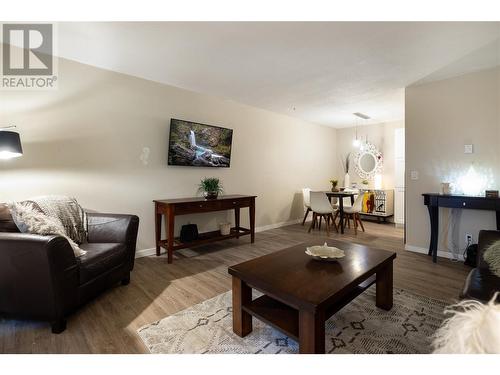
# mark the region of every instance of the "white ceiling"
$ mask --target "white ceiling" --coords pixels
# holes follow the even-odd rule
[[[499,23],[445,22],[422,23],[384,22],[250,22],[243,23],[231,22],[159,22],[153,23],[138,22],[134,23],[59,23],[59,56],[103,68],[195,91],[230,99],[243,103],[300,118],[307,121],[337,127],[353,126],[355,122],[354,111],[370,115],[372,123],[404,119],[404,87],[421,80],[493,41],[499,37]]]
[[[500,39],[496,39],[496,40],[477,49],[448,65],[434,72],[413,84],[413,85],[417,85],[440,80],[464,74],[487,69],[500,65]]]

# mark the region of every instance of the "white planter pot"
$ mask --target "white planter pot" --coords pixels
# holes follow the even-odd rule
[[[231,223],[222,223],[218,226],[220,227],[220,231],[221,235],[230,235]]]

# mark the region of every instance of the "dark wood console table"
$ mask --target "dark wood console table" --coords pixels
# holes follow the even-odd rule
[[[500,230],[500,198],[490,198],[479,196],[451,195],[446,195],[434,193],[423,193],[424,204],[427,205],[429,213],[431,230],[429,249],[428,255],[432,255],[433,259],[433,263],[437,261],[437,248],[439,229],[439,207],[467,209],[485,210],[496,211],[496,222],[497,230]]]
[[[154,200],[155,206],[155,233],[156,255],[159,256],[161,246],[167,250],[168,258],[168,263],[172,263],[173,259],[173,253],[175,250],[192,247],[230,238],[238,238],[244,235],[251,235],[251,243],[254,243],[255,235],[255,200],[256,196],[236,195],[225,195],[213,200],[206,200],[202,197],[159,200]],[[234,210],[235,216],[235,226],[231,228],[229,235],[221,235],[219,231],[200,233],[197,240],[186,243],[182,243],[179,238],[174,238],[175,216],[180,215],[210,212],[221,211],[223,210]],[[240,209],[245,207],[249,208],[250,229],[244,228],[240,226]],[[165,217],[165,227],[167,239],[161,240],[161,227],[163,214]]]

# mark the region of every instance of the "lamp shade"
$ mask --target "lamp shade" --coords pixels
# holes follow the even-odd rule
[[[22,156],[23,153],[21,143],[20,137],[19,133],[10,131],[0,131],[0,159],[8,159]]]

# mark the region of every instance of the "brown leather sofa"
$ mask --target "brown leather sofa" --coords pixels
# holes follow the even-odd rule
[[[6,216],[0,212],[0,314],[6,317],[42,319],[52,322],[52,333],[59,333],[65,330],[67,315],[107,288],[120,282],[124,285],[128,284],[134,264],[139,218],[133,215],[88,213],[88,242],[80,247],[88,252],[79,258],[75,257],[72,248],[65,238],[58,236],[44,236],[19,233]]]
[[[475,299],[485,302],[490,301],[496,291],[500,291],[500,278],[492,273],[483,257],[484,251],[494,242],[500,240],[500,231],[490,230],[481,230],[479,233],[477,267],[471,270],[467,278],[462,292],[460,296],[463,299]],[[500,294],[497,299],[497,302],[500,302]]]

